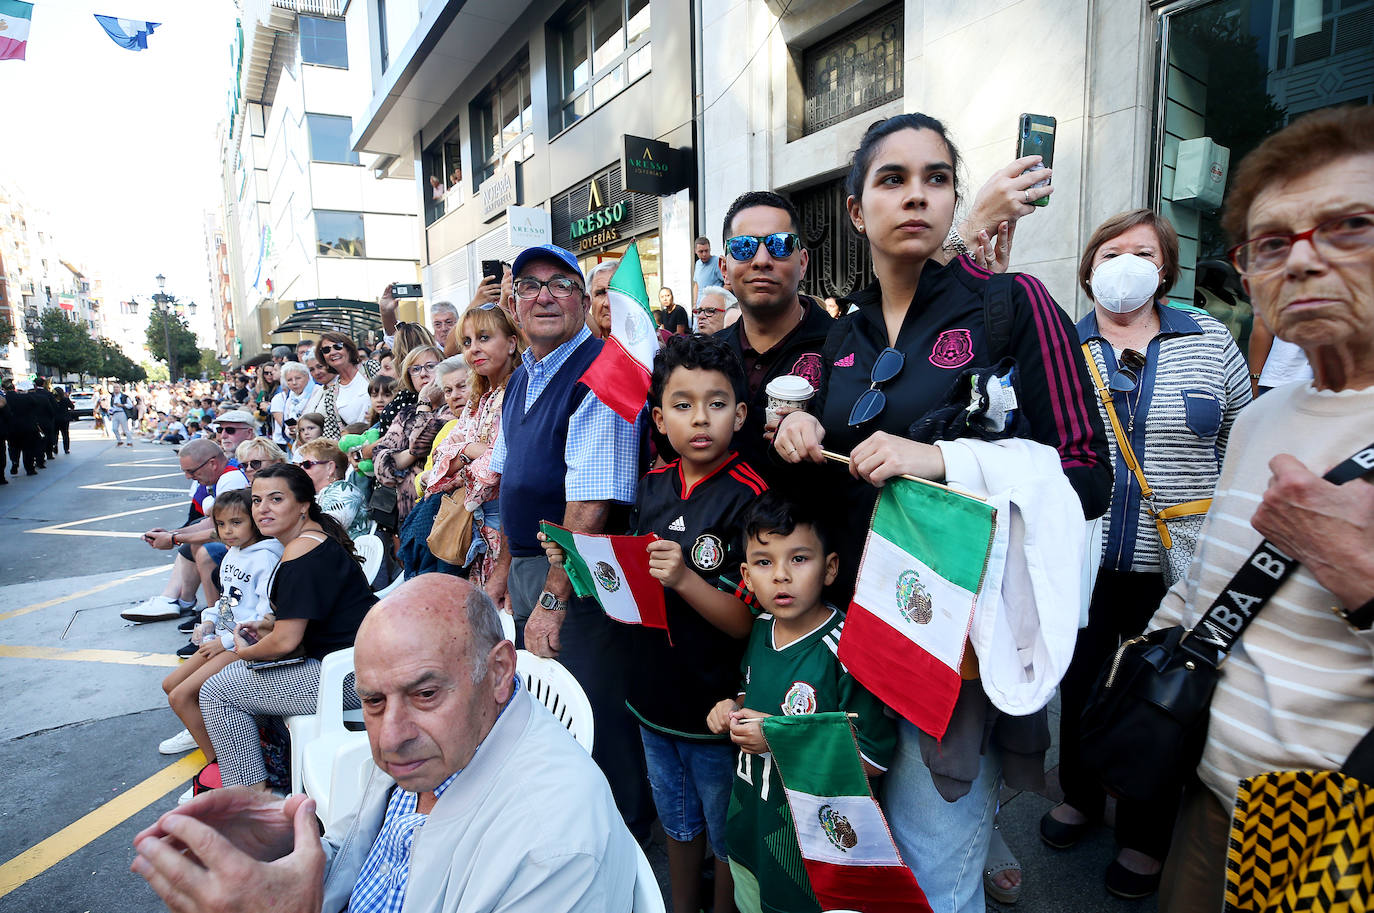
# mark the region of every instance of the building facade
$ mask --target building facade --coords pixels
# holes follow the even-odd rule
[[[678,0],[625,0],[446,3],[435,0],[363,0],[349,5],[348,21],[366,20],[375,77],[366,110],[355,118],[351,146],[360,153],[373,153],[387,173],[406,177],[422,210],[422,282],[428,304],[446,300],[461,309],[471,301],[486,261],[508,261],[529,244],[551,241],[577,253],[585,268],[622,256],[631,241],[637,243],[652,301],[665,284],[683,301],[690,293],[694,195],[691,177],[696,161],[694,22],[692,5]]]
[[[277,344],[295,342],[300,333],[273,334],[273,330],[301,308],[322,298],[374,303],[385,283],[416,281],[419,246],[418,208],[410,181],[376,173],[371,157],[351,150],[352,115],[369,96],[371,81],[366,35],[351,34],[364,25],[344,21],[344,0],[243,0],[239,32],[232,47],[237,75],[230,92],[229,113],[221,127],[224,233],[234,340],[231,362],[245,361]]]

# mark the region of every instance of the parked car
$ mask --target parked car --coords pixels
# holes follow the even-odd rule
[[[82,391],[73,391],[70,395],[73,401],[77,418],[92,418],[95,401],[95,395],[94,391],[88,390]]]

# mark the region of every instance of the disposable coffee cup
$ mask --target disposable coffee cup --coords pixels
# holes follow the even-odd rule
[[[782,417],[791,412],[805,409],[815,390],[807,378],[796,375],[783,375],[772,380],[764,390],[767,396],[766,423],[774,426]]]

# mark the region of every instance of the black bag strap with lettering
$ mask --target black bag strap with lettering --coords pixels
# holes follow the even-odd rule
[[[992,276],[985,286],[983,300],[985,329],[991,360],[994,364],[1010,354],[1015,311],[1012,295],[1012,285],[1014,278],[1013,274],[999,273]]]
[[[1296,569],[1299,562],[1281,551],[1266,539],[1262,541],[1222,591],[1208,610],[1179,644],[1213,666],[1219,666],[1256,614]],[[1339,485],[1374,473],[1374,444],[1370,444],[1323,475],[1324,480]]]

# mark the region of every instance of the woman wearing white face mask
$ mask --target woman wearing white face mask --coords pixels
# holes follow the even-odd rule
[[[1164,296],[1178,277],[1178,237],[1170,222],[1149,210],[1139,209],[1111,217],[1093,233],[1080,264],[1079,283],[1094,300],[1094,310],[1076,325],[1098,388],[1097,405],[1107,429],[1114,470],[1113,504],[1103,522],[1102,557],[1086,628],[1080,631],[1073,659],[1061,684],[1061,780],[1066,800],[1041,818],[1041,834],[1046,843],[1061,850],[1074,844],[1102,817],[1105,795],[1080,761],[1078,721],[1093,684],[1121,641],[1141,633],[1177,574],[1188,563],[1205,506],[1215,486],[1233,420],[1251,398],[1247,365],[1225,326],[1209,316],[1168,306]],[[1117,896],[1135,898],[1155,893],[1177,809],[1122,801],[1117,804],[1115,835],[1121,851],[1106,872],[1107,889]],[[1172,548],[1164,548],[1150,505],[1157,509],[1176,507],[1184,516],[1167,524]],[[1142,496],[1141,474],[1153,493],[1153,500]]]

